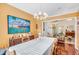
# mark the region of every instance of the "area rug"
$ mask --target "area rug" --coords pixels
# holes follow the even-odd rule
[[[72,44],[66,44],[66,42],[64,46],[59,44],[60,45],[56,44],[58,45],[55,45],[53,53],[53,55],[75,55],[76,54],[75,50],[75,46]]]

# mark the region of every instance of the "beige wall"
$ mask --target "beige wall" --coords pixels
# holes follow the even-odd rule
[[[38,26],[37,30],[37,34],[38,33],[42,32],[42,21],[38,20],[36,21],[38,22],[36,22]]]
[[[23,11],[16,8],[7,4],[0,4],[0,48],[5,48],[9,46],[9,40],[8,40],[11,35],[12,34],[8,34],[8,26],[7,19],[7,15],[11,15],[14,16],[25,19],[30,20],[31,24],[30,26],[31,28],[31,33],[35,35],[36,33],[36,20],[34,20],[32,15]]]
[[[77,35],[76,46],[77,44],[76,48],[79,49],[79,29],[78,31],[79,27],[78,29],[79,25],[78,24],[77,29]],[[77,20],[79,20],[79,16],[78,15]]]

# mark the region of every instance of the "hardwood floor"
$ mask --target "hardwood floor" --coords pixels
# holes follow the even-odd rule
[[[60,45],[56,44],[54,48],[53,55],[79,55],[79,51],[76,50],[74,45],[72,44],[67,44],[66,42],[64,46],[59,44]]]

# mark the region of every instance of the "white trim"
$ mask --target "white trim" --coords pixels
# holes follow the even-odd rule
[[[75,49],[79,50],[78,49],[77,44],[76,45],[77,39],[77,17],[75,17]]]
[[[78,10],[74,11],[69,11],[62,13],[50,16],[48,17],[52,17],[61,16],[67,14],[74,13],[78,12]]]
[[[17,7],[11,3],[6,3],[9,5],[20,10],[33,16],[33,14],[27,10],[27,11],[24,9]]]
[[[62,18],[62,19],[48,19],[48,20],[43,20],[42,22],[48,22],[48,21],[56,21],[56,20],[60,20],[61,21],[63,20],[63,21],[66,21],[67,19],[71,19],[75,17]],[[66,20],[65,20],[66,19]]]
[[[41,28],[42,31],[42,35],[43,33],[43,21],[42,24],[42,30]]]

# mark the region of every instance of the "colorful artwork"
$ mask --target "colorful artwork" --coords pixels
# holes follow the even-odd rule
[[[29,20],[25,20],[14,16],[8,16],[8,34],[23,33],[30,32],[30,21]]]

